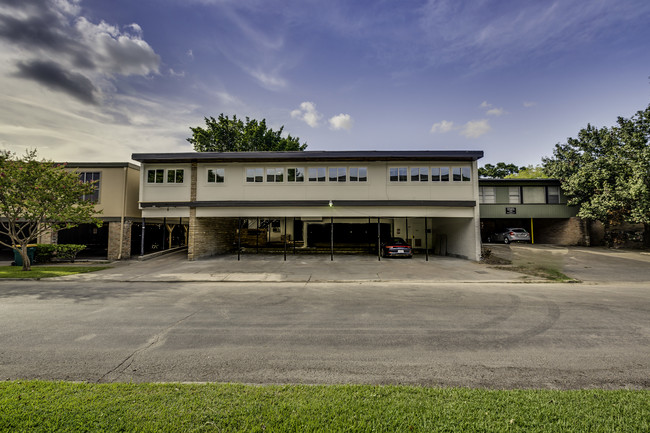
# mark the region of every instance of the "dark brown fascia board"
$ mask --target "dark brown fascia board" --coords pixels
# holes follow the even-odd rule
[[[269,200],[267,201],[206,201],[184,202],[140,202],[141,208],[195,207],[215,207],[219,208],[230,207],[329,207],[330,200]],[[476,202],[472,200],[331,200],[333,207],[342,206],[381,206],[394,207],[398,206],[409,207],[476,207]]]
[[[547,185],[558,186],[562,183],[557,179],[546,178],[542,179],[519,179],[515,178],[511,179],[499,179],[479,178],[478,180],[479,186],[507,186],[505,185],[514,186],[541,185]]]
[[[301,151],[293,152],[208,152],[164,153],[132,153],[132,159],[139,162],[148,163],[217,162],[221,163],[232,162],[284,162],[299,161],[303,162],[332,161],[411,161],[415,160],[442,161],[474,161],[483,157],[483,151]]]
[[[69,168],[122,168],[127,167],[139,171],[140,167],[139,166],[129,162],[59,162],[56,164],[63,164]]]

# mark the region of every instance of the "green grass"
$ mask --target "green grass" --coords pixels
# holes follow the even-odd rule
[[[501,391],[478,389],[348,385],[326,386],[293,385],[281,386],[262,386],[227,384],[95,384],[29,381],[0,382],[0,431],[28,432],[71,431],[176,431],[181,432],[206,431],[303,432],[307,431],[388,432],[633,432],[650,431],[650,391],[628,391],[581,390],[575,391],[527,390]]]
[[[581,281],[571,278],[555,268],[530,264],[525,265],[503,266],[494,266],[494,268],[498,269],[511,271],[520,273],[531,276],[538,277],[555,282],[570,282],[575,283]]]
[[[46,278],[63,276],[96,271],[111,268],[108,266],[57,266],[32,266],[30,271],[22,271],[22,266],[0,266],[0,278]]]

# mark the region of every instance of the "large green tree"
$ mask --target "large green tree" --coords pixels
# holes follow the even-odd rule
[[[534,166],[530,165],[524,167],[520,167],[518,172],[510,174],[504,177],[507,179],[536,179],[549,178],[544,171],[544,167],[538,164]]]
[[[211,117],[204,118],[207,127],[190,127],[193,136],[186,140],[191,143],[197,152],[237,152],[260,151],[304,151],[308,144],[300,144],[299,138],[290,136],[282,137],[284,126],[275,131],[267,127],[265,118],[260,121],[246,117],[245,122],[233,115],[232,119],[220,113],[218,119]]]
[[[0,240],[0,244],[20,252],[23,263],[23,270],[27,271],[32,268],[27,252],[27,245],[35,242],[42,233],[73,227],[82,223],[92,223],[100,225],[100,221],[93,216],[96,212],[93,202],[85,201],[82,197],[93,192],[95,185],[81,181],[78,174],[67,171],[64,166],[46,160],[38,161],[36,151],[29,151],[20,159],[8,151],[0,151],[0,234],[6,235],[10,242]]]
[[[519,172],[520,168],[515,165],[511,163],[507,164],[503,162],[499,162],[495,165],[488,163],[478,169],[478,173],[480,177],[498,179],[502,179],[509,175],[514,174]]]
[[[560,179],[569,204],[580,206],[578,216],[586,219],[601,221],[607,226],[628,222],[645,224],[645,244],[650,246],[650,106],[629,118],[618,117],[616,126],[599,128],[589,125],[580,131],[577,138],[569,138],[565,144],[556,144],[551,158],[543,158],[544,171],[551,177]]]

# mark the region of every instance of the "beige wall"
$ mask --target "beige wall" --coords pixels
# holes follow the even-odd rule
[[[71,170],[79,173],[84,172],[100,172],[100,183],[99,200],[95,207],[100,217],[106,218],[113,217],[121,217],[124,208],[126,210],[124,217],[139,218],[141,215],[138,204],[139,184],[139,171],[131,166],[125,167],[106,167],[99,165],[94,167],[90,166],[75,168],[71,168]],[[125,181],[126,183],[126,202],[125,199]]]
[[[450,167],[472,166],[472,163],[448,163],[425,164],[416,162],[390,163],[351,163],[314,164],[295,164],[291,166],[280,164],[263,165],[234,163],[228,164],[198,164],[197,181],[197,201],[234,200],[462,200],[472,200],[475,194],[476,182],[474,178],[471,182],[389,182],[388,171],[390,167]],[[142,202],[178,201],[190,201],[190,164],[143,164],[141,172]],[[368,168],[368,182],[313,182],[291,183],[286,181],[286,168],[298,166],[306,170],[310,167],[347,167],[357,167],[362,166]],[[246,168],[285,167],[285,181],[281,183],[246,183],[245,178]],[[151,184],[146,182],[147,169],[168,169],[170,168],[182,168],[186,170],[184,183],[180,185],[176,184]],[[225,182],[220,184],[207,182],[207,168],[225,168]]]

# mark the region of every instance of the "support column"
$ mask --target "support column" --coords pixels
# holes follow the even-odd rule
[[[144,217],[142,217],[141,228],[141,234],[140,251],[140,255],[144,257],[145,241],[145,231],[146,221]]]
[[[381,234],[380,221],[380,217],[378,217],[377,220],[377,245],[378,261],[381,261]]]
[[[238,222],[237,227],[238,225],[237,232],[238,239],[237,256],[237,260],[240,261],[241,249],[241,217],[238,217]]]
[[[428,228],[427,217],[424,218],[425,226],[425,253],[426,261],[429,261],[428,241]]]
[[[287,253],[287,240],[286,221],[286,217],[284,217],[284,261],[286,261]]]
[[[333,217],[330,217],[330,229],[331,227],[330,233],[331,231],[330,235],[331,257],[331,261],[333,261],[334,249],[334,234]]]

